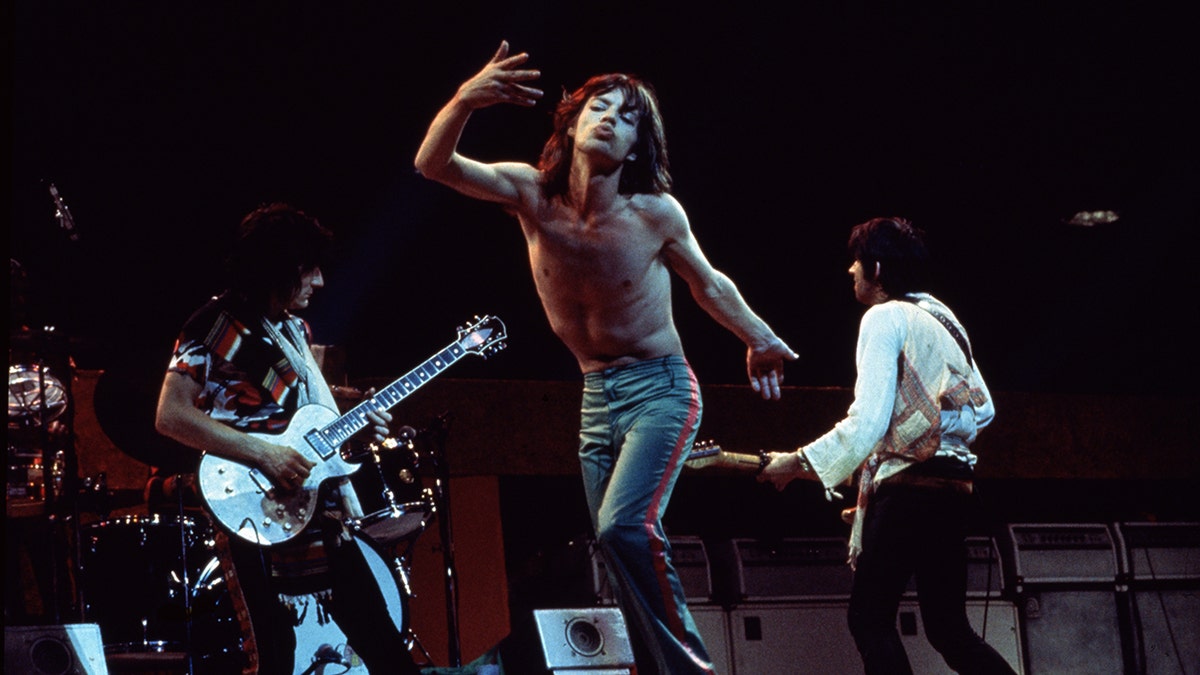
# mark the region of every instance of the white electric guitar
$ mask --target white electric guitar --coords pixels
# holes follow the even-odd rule
[[[458,329],[458,339],[411,371],[342,415],[321,405],[305,405],[297,410],[285,431],[279,434],[251,434],[276,444],[291,447],[316,464],[304,484],[295,491],[278,490],[258,468],[207,453],[202,456],[197,475],[200,491],[211,514],[229,532],[250,542],[265,546],[280,544],[297,536],[311,521],[317,505],[318,489],[325,480],[354,473],[362,464],[347,461],[341,454],[340,446],[369,424],[366,415],[368,411],[386,411],[468,353],[486,358],[504,347],[505,326],[497,317],[476,317],[473,324]]]

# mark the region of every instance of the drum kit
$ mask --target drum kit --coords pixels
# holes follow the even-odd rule
[[[214,525],[201,511],[176,515],[125,515],[103,519],[81,527],[79,573],[84,619],[98,624],[108,660],[129,663],[156,659],[163,654],[178,654],[191,660],[192,672],[217,673],[238,672],[245,645],[235,603],[216,548]],[[350,480],[368,513],[345,521],[355,544],[367,561],[379,593],[384,598],[397,631],[413,644],[415,637],[410,629],[407,602],[412,593],[409,578],[409,549],[432,521],[436,510],[430,489],[423,488],[418,473],[421,455],[411,443],[389,438],[380,445],[370,445],[369,458]],[[296,634],[295,673],[322,672],[324,665],[343,667],[333,672],[358,674],[366,671],[336,624],[328,620],[322,608],[322,594],[330,585],[324,560],[316,560],[317,574],[309,574],[303,590],[285,596],[286,604],[292,610]],[[278,564],[276,575],[294,572]]]
[[[72,353],[75,344],[50,326],[32,330],[26,326],[25,270],[17,260],[10,259],[10,316],[5,617],[7,625],[97,623],[108,662],[127,662],[134,670],[176,656],[189,672],[230,673],[244,660],[242,630],[226,573],[217,550],[218,532],[203,510],[182,504],[152,513],[146,504],[133,504],[114,513],[104,472],[81,478],[81,461],[91,450],[87,433],[76,434],[76,414],[83,408],[94,415],[98,406],[85,386],[81,397],[72,387],[80,382]],[[437,436],[428,443],[416,443],[410,427],[404,427],[398,437],[357,449],[363,466],[350,477],[365,513],[344,522],[368,564],[398,630],[413,644],[417,640],[408,626],[409,560],[413,545],[439,512],[439,489],[424,488],[423,461],[436,466],[444,451]],[[366,672],[331,623],[321,620],[321,611],[301,612],[300,604],[317,602],[316,594],[296,598],[297,673],[323,673],[325,666],[341,665],[339,672]],[[74,221],[52,185],[60,225],[76,241]],[[144,448],[120,448],[127,464],[145,468]]]

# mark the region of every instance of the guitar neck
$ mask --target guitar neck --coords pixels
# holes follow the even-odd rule
[[[379,412],[388,410],[425,384],[439,373],[460,359],[466,352],[459,342],[455,342],[369,398],[365,400],[318,432],[330,447],[337,448],[367,426],[367,413],[371,411]]]
[[[698,446],[685,461],[685,467],[693,470],[720,471],[736,473],[759,473],[766,464],[765,455],[759,454],[737,453],[724,450],[707,442]]]

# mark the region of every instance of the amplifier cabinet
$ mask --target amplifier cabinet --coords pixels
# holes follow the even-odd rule
[[[1139,672],[1153,674],[1176,674],[1195,673],[1200,662],[1200,588],[1187,588],[1136,589],[1131,592],[1134,623],[1135,648]]]
[[[698,537],[670,537],[669,541],[671,548],[671,561],[679,577],[687,602],[701,604],[713,601],[713,589],[710,567],[704,542]],[[615,601],[603,556],[596,546],[591,556],[591,582],[599,604],[614,605]]]
[[[741,606],[729,611],[730,637],[734,675],[821,675],[862,672],[862,662],[847,625],[847,602],[800,602]],[[1025,673],[1016,609],[1012,603],[991,599],[972,599],[967,602],[967,613],[972,625],[1009,663],[1017,673]],[[916,601],[902,601],[897,617],[898,629],[914,672],[924,675],[949,675],[953,673],[926,639]]]
[[[735,563],[738,600],[750,602],[845,599],[849,597],[852,584],[852,572],[847,562],[847,540],[840,538],[796,538],[770,542],[751,539],[735,539],[731,541]]]
[[[688,606],[698,631],[704,642],[716,672],[722,675],[732,673],[732,661],[730,645],[730,632],[729,615],[723,607],[709,605]]]
[[[733,675],[827,675],[833,673],[862,673],[862,663],[847,624],[847,606],[845,602],[812,602],[808,603],[779,603],[756,605],[746,604],[729,611]]]
[[[1017,608],[1013,603],[996,599],[969,599],[966,605],[967,618],[976,632],[1003,657],[1017,673],[1024,673],[1024,663]],[[915,601],[903,601],[899,607],[898,621],[901,638],[914,672],[933,675],[950,675],[954,672],[947,666],[941,656],[928,642],[918,606]]]
[[[1117,553],[1109,528],[1103,524],[1010,524],[1007,528],[1015,575],[1013,582],[1018,588],[1022,584],[1115,584],[1120,569]]]
[[[1027,671],[1032,674],[1071,675],[1094,675],[1098,673],[1121,673],[1126,671],[1123,633],[1118,611],[1118,598],[1113,589],[1034,587],[1019,598],[1021,625],[1027,659]]]
[[[1200,661],[1200,523],[1148,523],[1118,523],[1114,528],[1122,549],[1129,589],[1130,617],[1127,634],[1138,672],[1171,674],[1191,672]]]
[[[1200,582],[1200,523],[1118,523],[1114,527],[1123,556],[1124,570],[1131,581],[1187,581]]]
[[[1119,583],[1123,567],[1113,533],[1107,525],[1086,523],[1048,524],[1009,524],[1007,530],[1013,568],[1012,582],[1020,613],[1028,672],[1032,674],[1047,673],[1070,675],[1091,675],[1095,673],[1120,673],[1126,671],[1129,640],[1123,614]]]

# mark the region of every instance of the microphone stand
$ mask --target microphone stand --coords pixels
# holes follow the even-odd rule
[[[40,350],[34,362],[37,369],[38,403],[37,418],[39,422],[39,432],[42,460],[42,485],[43,503],[45,511],[46,543],[50,566],[50,597],[43,600],[51,606],[53,624],[62,623],[61,613],[62,607],[61,596],[63,592],[60,569],[65,569],[65,561],[59,560],[58,532],[59,516],[59,496],[54,474],[57,452],[53,444],[50,429],[50,411],[48,403],[46,371],[48,366]]]
[[[443,556],[448,637],[449,666],[454,667],[461,667],[461,648],[459,632],[457,586],[457,577],[454,555],[450,513],[450,497],[448,489],[449,475],[449,467],[445,457],[445,441],[448,434],[449,413],[443,413],[437,417],[432,429],[434,440],[436,446],[433,453],[436,481],[433,489],[434,505],[438,514],[439,528]]]
[[[42,487],[45,530],[50,579],[49,598],[43,598],[43,602],[51,606],[51,618],[55,624],[63,622],[63,611],[79,612],[82,617],[83,606],[77,592],[71,589],[70,555],[79,555],[78,527],[78,464],[75,452],[74,405],[71,383],[74,373],[69,354],[55,332],[55,326],[45,326],[36,336],[34,366],[37,370],[37,414],[42,461]],[[50,406],[47,374],[51,364],[47,358],[48,354],[64,356],[61,384],[63,391],[63,430],[60,434],[51,433],[52,411]],[[61,469],[61,476],[56,476],[56,468]]]

